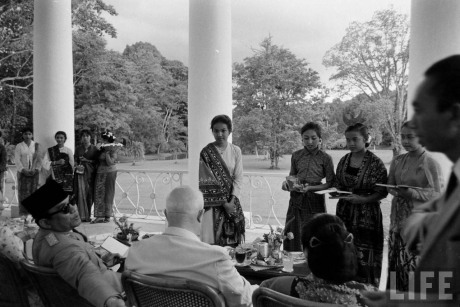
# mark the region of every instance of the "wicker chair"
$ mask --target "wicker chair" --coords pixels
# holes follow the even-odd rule
[[[28,295],[27,294],[24,283],[19,276],[24,275],[20,271],[15,265],[15,263],[0,253],[0,306],[5,307],[29,307]]]
[[[50,307],[95,307],[78,294],[77,290],[72,287],[57,274],[55,270],[45,267],[41,267],[31,263],[26,260],[21,260],[21,265],[38,291],[39,295],[45,306]]]
[[[122,283],[128,298],[129,306],[143,307],[151,306],[164,307],[175,306],[180,307],[184,306],[193,307],[225,307],[225,301],[222,295],[218,293],[215,289],[207,285],[200,283],[178,278],[161,277],[149,276],[140,274],[127,270],[122,275]]]
[[[268,288],[262,287],[258,287],[254,292],[252,297],[253,305],[255,307],[336,307],[342,305],[324,303],[309,301],[296,298],[277,292]]]

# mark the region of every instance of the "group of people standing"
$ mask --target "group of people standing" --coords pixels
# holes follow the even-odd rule
[[[348,231],[353,234],[358,258],[358,271],[355,281],[378,286],[381,274],[384,238],[380,201],[389,193],[393,195],[390,220],[389,239],[389,271],[396,275],[396,284],[387,286],[407,292],[409,272],[414,270],[418,256],[406,249],[406,245],[400,234],[401,228],[414,207],[441,194],[442,173],[439,165],[424,149],[420,144],[412,126],[407,122],[402,125],[401,135],[402,143],[407,153],[395,157],[391,163],[389,175],[382,160],[369,150],[369,134],[365,125],[358,123],[348,127],[345,131],[347,146],[350,152],[340,159],[334,176],[332,159],[329,155],[319,149],[321,137],[321,127],[315,123],[307,123],[301,131],[304,148],[292,154],[290,176],[296,176],[305,186],[300,189],[290,189],[291,196],[286,220],[290,222],[286,226],[286,231],[294,232],[294,239],[285,243],[285,250],[296,251],[301,250],[300,234],[301,229],[315,214],[325,212],[325,197],[312,192],[333,187],[342,192],[337,194],[338,201],[335,213],[344,223]],[[387,184],[393,186],[388,188],[378,184]],[[283,189],[288,190],[288,184],[283,184]],[[325,178],[325,183],[320,182]]]
[[[33,130],[26,127],[22,132],[23,142],[16,145],[15,154],[15,162],[17,170],[19,208],[20,215],[28,215],[27,211],[21,202],[32,194],[41,185],[50,178],[58,182],[66,193],[74,195],[73,199],[78,206],[78,210],[82,221],[96,223],[109,222],[112,215],[112,209],[115,191],[115,182],[117,174],[116,163],[118,146],[114,144],[115,137],[109,130],[101,134],[101,143],[95,145],[91,144],[92,134],[90,130],[81,130],[80,135],[80,144],[75,148],[75,156],[71,149],[65,146],[67,135],[63,130],[55,133],[56,145],[49,148],[43,153],[38,143],[33,141]],[[94,202],[94,215],[95,219],[91,222],[91,210]]]
[[[304,148],[292,153],[290,176],[295,176],[300,184],[293,188],[284,181],[282,189],[290,192],[290,199],[287,213],[285,233],[291,232],[295,235],[293,239],[284,241],[284,249],[288,251],[302,251],[301,236],[302,227],[316,214],[326,212],[325,195],[313,193],[333,187],[340,191],[349,193],[335,195],[338,199],[336,214],[343,222],[349,232],[353,234],[358,258],[358,272],[355,280],[359,282],[379,286],[381,274],[384,242],[384,233],[380,203],[389,193],[393,195],[390,220],[389,237],[389,271],[396,275],[396,285],[387,285],[402,291],[407,291],[409,272],[414,270],[417,256],[406,249],[406,245],[400,234],[401,227],[415,206],[440,195],[442,184],[442,173],[439,165],[425,150],[419,143],[413,128],[409,122],[404,123],[401,130],[402,145],[407,152],[394,158],[390,165],[389,175],[382,160],[369,150],[370,140],[368,129],[364,124],[358,123],[348,127],[345,131],[347,146],[350,152],[341,158],[335,171],[331,156],[321,150],[322,136],[321,126],[310,121],[301,128],[301,135]],[[224,115],[218,115],[211,121],[211,129],[216,141],[207,145],[200,153],[199,187],[204,196],[206,210],[203,221],[202,240],[212,244],[236,246],[244,240],[244,217],[239,199],[241,191],[243,174],[242,157],[240,148],[228,142],[227,138],[232,131],[231,119]],[[377,184],[386,184],[394,186],[390,188]]]

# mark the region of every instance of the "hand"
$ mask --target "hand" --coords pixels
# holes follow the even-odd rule
[[[120,298],[116,297],[112,297],[108,298],[105,304],[105,306],[110,307],[125,307],[126,305],[124,301]]]
[[[389,297],[388,292],[383,292],[379,291],[375,292],[371,291],[364,291],[362,300],[365,304],[366,306],[373,307],[379,307],[388,306],[389,304]]]
[[[226,210],[227,214],[230,215],[236,212],[236,207],[234,203],[234,199],[232,196],[232,200],[231,198],[230,202],[227,202],[223,205],[225,210]]]
[[[287,181],[283,181],[282,185],[281,189],[282,187],[282,190],[287,191],[289,191],[289,187]]]
[[[343,199],[353,204],[362,204],[366,202],[366,198],[362,196],[354,194],[350,194],[352,195],[348,195],[342,198]]]
[[[116,253],[106,253],[101,258],[106,265],[107,267],[111,267],[119,263],[121,258],[120,254]]]

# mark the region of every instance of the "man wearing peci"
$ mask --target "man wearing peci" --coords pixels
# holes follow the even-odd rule
[[[217,289],[223,294],[227,306],[252,306],[252,287],[248,281],[239,275],[226,250],[222,247],[201,242],[198,236],[201,231],[201,224],[204,211],[204,201],[202,193],[186,185],[173,189],[166,199],[165,215],[168,222],[168,227],[163,234],[154,236],[136,243],[130,249],[125,264],[125,268],[141,274],[149,274],[188,279],[194,281],[200,282]]]
[[[77,290],[79,294],[96,307],[120,307],[126,305],[121,297],[122,288],[121,283],[121,275],[108,269],[94,251],[92,246],[86,242],[86,237],[79,233],[74,228],[80,225],[81,221],[76,206],[70,202],[69,196],[55,180],[50,180],[23,201],[23,205],[34,218],[40,228],[34,240],[32,250],[34,262],[38,265],[55,269],[64,280]]]
[[[406,304],[401,304],[395,296],[388,293],[385,295],[368,293],[366,303],[370,306],[386,306],[413,304],[410,306],[419,306],[423,303],[432,306],[446,306],[451,303],[457,305],[460,298],[460,188],[459,184],[460,172],[460,55],[455,55],[444,59],[432,65],[425,73],[425,78],[418,88],[413,104],[414,110],[412,121],[417,135],[420,141],[428,150],[443,153],[454,163],[451,176],[445,193],[440,197],[415,208],[407,221],[402,234],[407,243],[408,248],[413,250],[417,249],[421,258],[415,272],[413,281],[415,296],[399,293],[399,298],[404,297]]]

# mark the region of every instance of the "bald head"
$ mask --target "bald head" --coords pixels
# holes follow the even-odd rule
[[[186,214],[191,214],[193,215],[203,208],[204,203],[202,194],[200,191],[193,189],[189,186],[181,186],[172,190],[167,197],[166,202],[166,209],[169,214],[177,213]]]
[[[181,186],[172,190],[166,199],[166,205],[165,214],[170,227],[178,227],[186,229],[193,232],[198,235],[200,233],[204,202],[202,193],[188,186]]]

